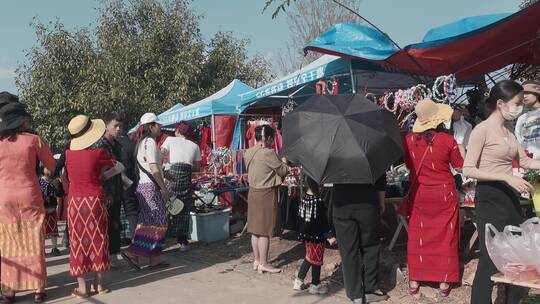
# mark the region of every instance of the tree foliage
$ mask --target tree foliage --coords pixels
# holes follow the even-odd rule
[[[105,113],[113,111],[124,113],[131,125],[145,112],[162,112],[178,102],[185,104],[206,97],[236,78],[252,85],[269,80],[269,64],[259,54],[250,59],[247,52],[248,40],[235,38],[231,33],[218,32],[209,42],[204,40],[199,28],[200,16],[191,8],[189,0],[107,0],[99,9],[99,17],[95,28],[85,27],[75,31],[66,29],[60,21],[44,24],[35,19],[33,23],[37,38],[37,45],[26,52],[26,62],[17,69],[16,83],[22,99],[26,102],[34,118],[34,127],[56,148],[60,147],[66,135],[66,126],[72,117],[81,113],[94,117],[100,117]]]

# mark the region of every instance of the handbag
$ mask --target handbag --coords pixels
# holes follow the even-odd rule
[[[173,195],[167,202],[165,202],[166,207],[169,213],[174,216],[179,214],[183,209],[185,205],[182,200],[177,197]],[[163,190],[162,189],[160,185],[159,185],[151,173],[142,166],[137,157],[136,159],[135,157],[138,168],[145,174],[146,174],[159,191]],[[139,147],[137,145],[137,151]]]
[[[405,217],[409,217],[411,213],[411,208],[410,195],[411,191],[416,185],[418,181],[418,177],[421,171],[423,163],[427,154],[427,153],[431,147],[436,135],[435,135],[432,140],[430,144],[429,143],[424,153],[420,162],[418,170],[415,175],[415,179],[412,180],[407,193],[404,197],[397,210],[398,214]]]

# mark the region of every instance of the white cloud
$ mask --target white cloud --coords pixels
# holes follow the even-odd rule
[[[15,76],[15,68],[13,67],[4,67],[0,66],[0,80],[4,80],[13,79]]]

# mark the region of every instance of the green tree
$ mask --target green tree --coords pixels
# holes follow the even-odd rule
[[[178,102],[185,104],[204,98],[237,78],[249,84],[268,81],[270,64],[259,55],[249,58],[246,48],[250,41],[236,38],[229,33],[217,33],[209,43],[204,41],[199,28],[200,16],[191,8],[189,0],[134,0],[130,1],[110,0],[104,2],[99,10],[100,16],[94,29],[86,27],[76,31],[69,31],[58,21],[45,25],[36,20],[32,23],[36,31],[37,45],[26,52],[27,61],[18,68],[16,81],[21,97],[27,104],[34,118],[34,127],[56,148],[60,147],[66,135],[66,126],[73,115],[83,113],[97,118],[110,111],[123,112],[131,125],[145,112],[161,112]]]

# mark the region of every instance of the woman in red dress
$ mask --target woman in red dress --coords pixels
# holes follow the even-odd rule
[[[440,286],[440,293],[441,297],[447,297],[451,289],[451,283],[459,282],[460,278],[459,249],[459,214],[458,199],[454,179],[450,167],[460,171],[464,161],[454,138],[450,131],[452,110],[450,106],[436,103],[428,98],[419,102],[415,109],[418,118],[413,128],[413,133],[406,137],[404,145],[404,154],[405,162],[410,171],[410,217],[408,231],[408,242],[407,246],[410,294],[414,296],[419,292],[420,282],[438,282]]]
[[[109,292],[104,286],[103,273],[110,268],[109,259],[108,220],[107,203],[102,185],[102,173],[107,168],[113,167],[114,163],[110,155],[104,149],[94,149],[95,144],[102,138],[105,131],[105,123],[101,120],[90,120],[87,116],[79,115],[72,119],[68,127],[71,137],[70,150],[66,151],[65,168],[69,182],[68,203],[68,223],[70,247],[70,275],[77,277],[79,287],[73,290],[72,295],[79,298],[88,298],[88,290],[85,279],[86,272],[96,272],[95,291],[99,294]]]

